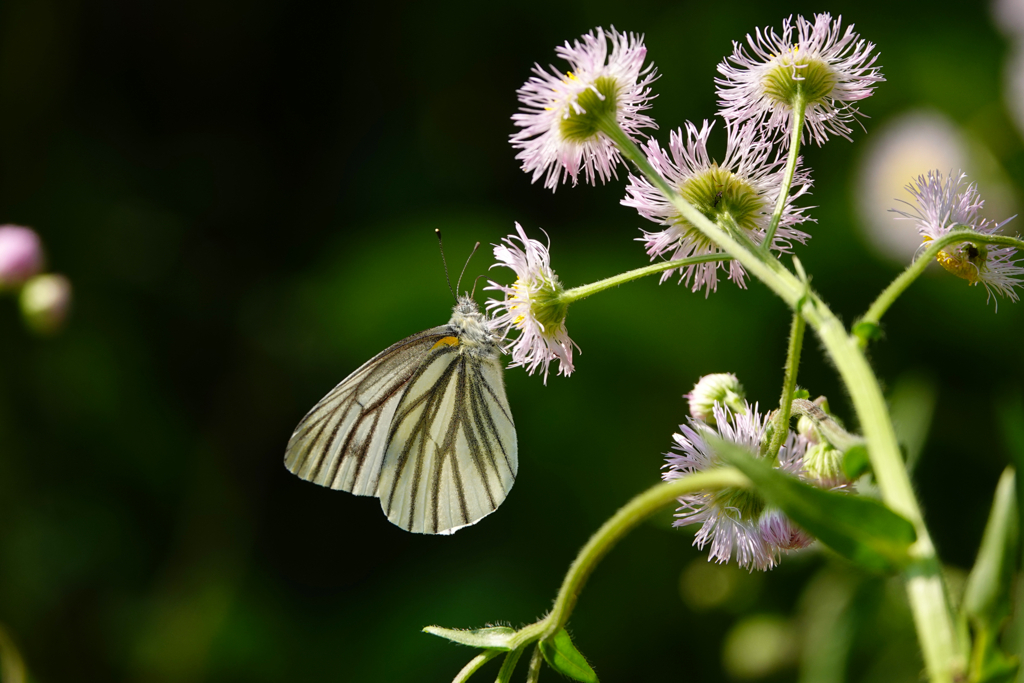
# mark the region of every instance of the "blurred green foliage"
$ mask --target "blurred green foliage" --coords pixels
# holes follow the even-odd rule
[[[554,47],[599,25],[646,33],[649,55],[662,74],[653,113],[663,130],[714,116],[714,67],[747,32],[823,6],[754,2],[376,3],[358,9],[277,1],[152,3],[9,0],[0,6],[0,220],[35,227],[44,239],[52,268],[71,277],[77,301],[65,334],[42,342],[22,330],[13,300],[0,301],[0,617],[36,681],[446,681],[472,654],[419,631],[425,625],[527,624],[545,612],[576,549],[620,504],[654,482],[693,383],[706,372],[735,372],[762,407],[778,397],[789,317],[783,306],[755,282],[744,292],[725,282],[711,299],[650,278],[575,304],[567,322],[582,351],[571,379],[505,373],[520,440],[520,479],[499,512],[450,538],[415,537],[387,523],[376,501],[321,489],[284,471],[284,446],[297,420],[335,383],[392,341],[447,320],[451,304],[432,232],[442,227],[450,261],[461,262],[475,241],[495,244],[519,220],[531,235],[548,230],[555,269],[568,287],[646,264],[635,212],[618,205],[623,183],[546,192],[520,172],[507,141],[519,88],[534,62],[554,62]],[[706,565],[687,531],[672,530],[669,511],[616,548],[594,574],[570,623],[571,635],[603,680],[720,680],[746,672],[721,656],[759,627],[809,653],[763,669],[764,680],[793,680],[797,660],[855,681],[914,680],[922,667],[899,583],[861,575],[819,552],[794,556],[764,577]],[[915,479],[940,553],[953,567],[968,568],[977,551],[994,487],[1009,455],[998,434],[995,402],[1024,384],[1024,307],[1003,301],[996,315],[980,289],[938,272],[919,281],[892,309],[871,355],[883,381],[891,385],[909,369],[935,386],[934,426],[917,461]],[[988,145],[1017,187],[1024,185],[1024,147],[1003,106],[1000,77],[1009,46],[981,3],[903,4],[873,0],[828,5],[879,46],[886,82],[863,104],[868,134],[888,118],[917,105],[942,110]],[[897,271],[871,256],[853,214],[852,177],[865,134],[805,150],[814,178],[812,243],[797,251],[815,286],[845,320],[853,321]],[[833,371],[809,341],[799,381],[855,429],[855,418]],[[701,603],[689,582],[710,572],[721,597]],[[807,646],[826,627],[836,630],[831,651]],[[466,281],[489,271],[484,249],[469,266]],[[768,615],[740,633],[741,618]],[[831,621],[816,601],[837,605]]]

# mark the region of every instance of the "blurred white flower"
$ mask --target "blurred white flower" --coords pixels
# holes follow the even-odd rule
[[[56,274],[46,274],[33,277],[22,288],[20,294],[20,305],[23,317],[30,328],[41,334],[53,334],[61,329],[69,312],[71,301],[71,283],[65,276]]]
[[[865,140],[865,151],[858,164],[854,189],[856,210],[868,243],[877,255],[894,264],[905,265],[916,253],[921,244],[921,238],[913,227],[906,223],[894,223],[888,210],[896,199],[904,195],[907,180],[929,169],[971,168],[978,170],[974,175],[980,179],[987,201],[983,214],[991,217],[1011,215],[1016,212],[1012,191],[991,154],[982,146],[969,140],[952,120],[939,112],[915,109],[885,122]]]

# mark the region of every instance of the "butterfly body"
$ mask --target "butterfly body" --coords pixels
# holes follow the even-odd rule
[[[415,533],[447,534],[474,523],[496,509],[511,489],[518,467],[516,434],[504,387],[500,345],[473,299],[460,298],[448,323],[401,340],[367,362],[329,392],[301,421],[290,438],[285,457],[286,467],[301,478],[358,495],[379,497],[384,512],[393,523]]]

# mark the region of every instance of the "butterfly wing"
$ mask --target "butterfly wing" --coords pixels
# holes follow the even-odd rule
[[[285,465],[293,473],[306,480],[325,486],[366,496],[376,495],[381,466],[393,418],[409,383],[439,340],[453,333],[446,324],[403,339],[372,358],[332,389],[301,421],[291,436],[286,450]]]
[[[394,414],[390,437],[383,460],[377,494],[390,522],[415,533],[449,534],[480,519],[495,510],[506,497],[514,482],[518,466],[516,434],[506,396],[498,353],[484,357],[461,353],[457,345],[440,345],[413,376]]]

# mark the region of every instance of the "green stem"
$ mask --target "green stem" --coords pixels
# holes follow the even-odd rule
[[[856,340],[851,338],[840,321],[815,293],[775,259],[769,259],[763,249],[756,254],[745,249],[670,187],[631,140],[612,122],[601,129],[666,197],[687,221],[735,259],[794,309],[800,304],[804,319],[816,332],[849,391],[869,447],[869,454],[883,499],[889,507],[908,518],[915,526],[918,539],[912,550],[914,559],[904,571],[908,595],[929,676],[933,683],[950,683],[965,670],[966,658],[955,630],[953,616],[941,574],[938,560],[902,458],[880,386]]]
[[[800,313],[794,312],[786,361],[784,382],[778,410],[775,414],[772,437],[767,455],[768,461],[773,463],[777,460],[778,454],[789,433],[789,427],[792,405],[803,342],[804,333],[806,324]]]
[[[529,665],[527,679],[527,683],[538,683],[540,675],[542,656],[541,651],[539,646],[535,646]]]
[[[691,474],[675,480],[657,484],[634,498],[625,505],[592,536],[571,565],[557,595],[553,609],[542,619],[519,630],[508,642],[509,651],[488,650],[478,655],[461,671],[454,683],[462,683],[485,662],[504,651],[508,653],[502,668],[503,673],[509,666],[508,676],[526,646],[536,641],[553,636],[565,625],[587,579],[604,555],[619,541],[641,522],[662,507],[685,494],[728,487],[748,487],[751,482],[734,468],[723,467],[708,471]],[[539,665],[536,661],[540,654],[538,649],[531,660],[530,675],[534,681],[538,675],[535,670]]]
[[[552,609],[544,621],[546,626],[542,637],[547,638],[555,635],[567,622],[582,589],[589,576],[598,563],[611,548],[641,522],[659,509],[686,494],[704,490],[749,486],[749,480],[733,468],[719,468],[689,475],[682,478],[656,485],[631,500],[599,528],[576,557],[564,579]]]
[[[508,652],[503,662],[496,679],[496,683],[509,683],[517,663],[523,652],[524,647],[520,647]]]
[[[803,128],[805,120],[806,103],[799,91],[793,103],[793,128],[791,136],[789,154],[782,184],[774,211],[762,245],[765,252],[769,251],[787,202],[798,159]]]
[[[854,326],[861,348],[865,348],[873,332],[879,324],[882,317],[903,292],[915,281],[936,258],[939,252],[949,246],[964,242],[974,242],[988,245],[1009,246],[1024,250],[1024,240],[1002,235],[988,235],[967,229],[953,231],[931,242],[925,250],[896,278],[880,294]]]
[[[678,268],[684,268],[691,265],[711,262],[732,260],[732,257],[725,254],[709,254],[698,256],[662,262],[633,270],[592,283],[566,290],[559,296],[559,303],[568,304],[587,297],[593,294],[649,275]]]
[[[481,652],[468,662],[453,680],[453,683],[464,683],[480,668],[487,662],[497,656],[504,653],[502,650],[490,649]]]

